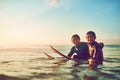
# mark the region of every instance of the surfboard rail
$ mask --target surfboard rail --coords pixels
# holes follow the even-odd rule
[[[72,60],[78,62],[78,60],[72,58],[68,56],[67,56],[60,52],[51,45],[50,46],[50,47],[53,51],[59,55],[60,55],[65,58],[69,60]]]

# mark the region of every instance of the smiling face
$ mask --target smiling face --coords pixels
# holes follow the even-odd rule
[[[91,43],[95,41],[96,37],[95,36],[91,34],[88,34],[87,33],[86,38],[89,44],[90,43]]]
[[[77,37],[72,37],[71,40],[73,44],[77,46],[80,42],[80,39]]]

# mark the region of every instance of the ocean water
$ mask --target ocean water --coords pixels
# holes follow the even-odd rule
[[[47,46],[31,45],[33,46],[25,46],[11,47],[5,48],[1,47],[0,50],[0,80],[120,80],[120,45],[105,45],[104,49],[103,47],[104,56],[104,60],[103,65],[98,66],[98,68],[94,70],[89,68],[88,64],[84,63],[79,63],[79,64],[71,60],[68,61],[63,63],[55,63],[62,59],[62,57],[51,50],[49,46],[45,45]],[[71,47],[72,46],[63,46],[65,45],[60,46],[56,46],[54,45],[55,48],[66,55],[69,51]],[[53,60],[49,60],[45,54],[43,53],[45,52],[54,57],[56,58]]]

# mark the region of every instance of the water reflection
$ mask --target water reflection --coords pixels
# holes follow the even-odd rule
[[[75,78],[75,80],[119,80],[119,78],[114,75],[114,74],[110,72],[111,73],[106,73],[106,71],[102,71],[101,69],[103,68],[100,68],[104,65],[101,65],[97,66],[97,67],[93,65],[89,65],[89,67],[87,64],[82,65],[78,65],[78,63],[76,67],[76,63],[74,67],[73,65],[73,69],[71,73]],[[86,68],[85,66],[86,65]]]
[[[105,47],[104,51],[105,57],[105,61],[104,59],[103,65],[98,66],[97,68],[93,68],[87,64],[86,63],[86,62],[77,63],[71,60],[68,61],[63,63],[62,63],[58,61],[62,59],[61,58],[55,57],[55,59],[54,60],[50,60],[46,59],[46,55],[45,57],[44,54],[45,53],[37,53],[41,51],[33,51],[36,50],[40,50],[38,49],[34,49],[31,53],[31,51],[27,52],[28,51],[22,52],[21,50],[21,52],[12,50],[12,52],[10,51],[0,51],[0,80],[120,80],[120,60],[119,56],[120,56],[119,51],[116,51],[116,48],[109,47]],[[49,51],[47,46],[47,48],[48,52],[46,50],[46,52],[51,54],[51,55],[55,55],[50,50]],[[59,49],[63,50],[65,52],[66,52],[63,46],[61,46],[63,47]],[[117,48],[117,50],[120,50],[120,49]],[[41,56],[39,55],[43,55]]]

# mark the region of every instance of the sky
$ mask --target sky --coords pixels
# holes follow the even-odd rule
[[[106,44],[120,44],[120,0],[0,0],[0,46],[5,45],[16,45],[41,44],[63,44],[61,45],[71,44],[71,36],[74,34],[79,34],[81,38],[81,41],[86,41],[86,40],[85,36],[87,31],[93,31],[97,34],[95,35],[97,36],[96,41],[100,42],[104,42]]]

